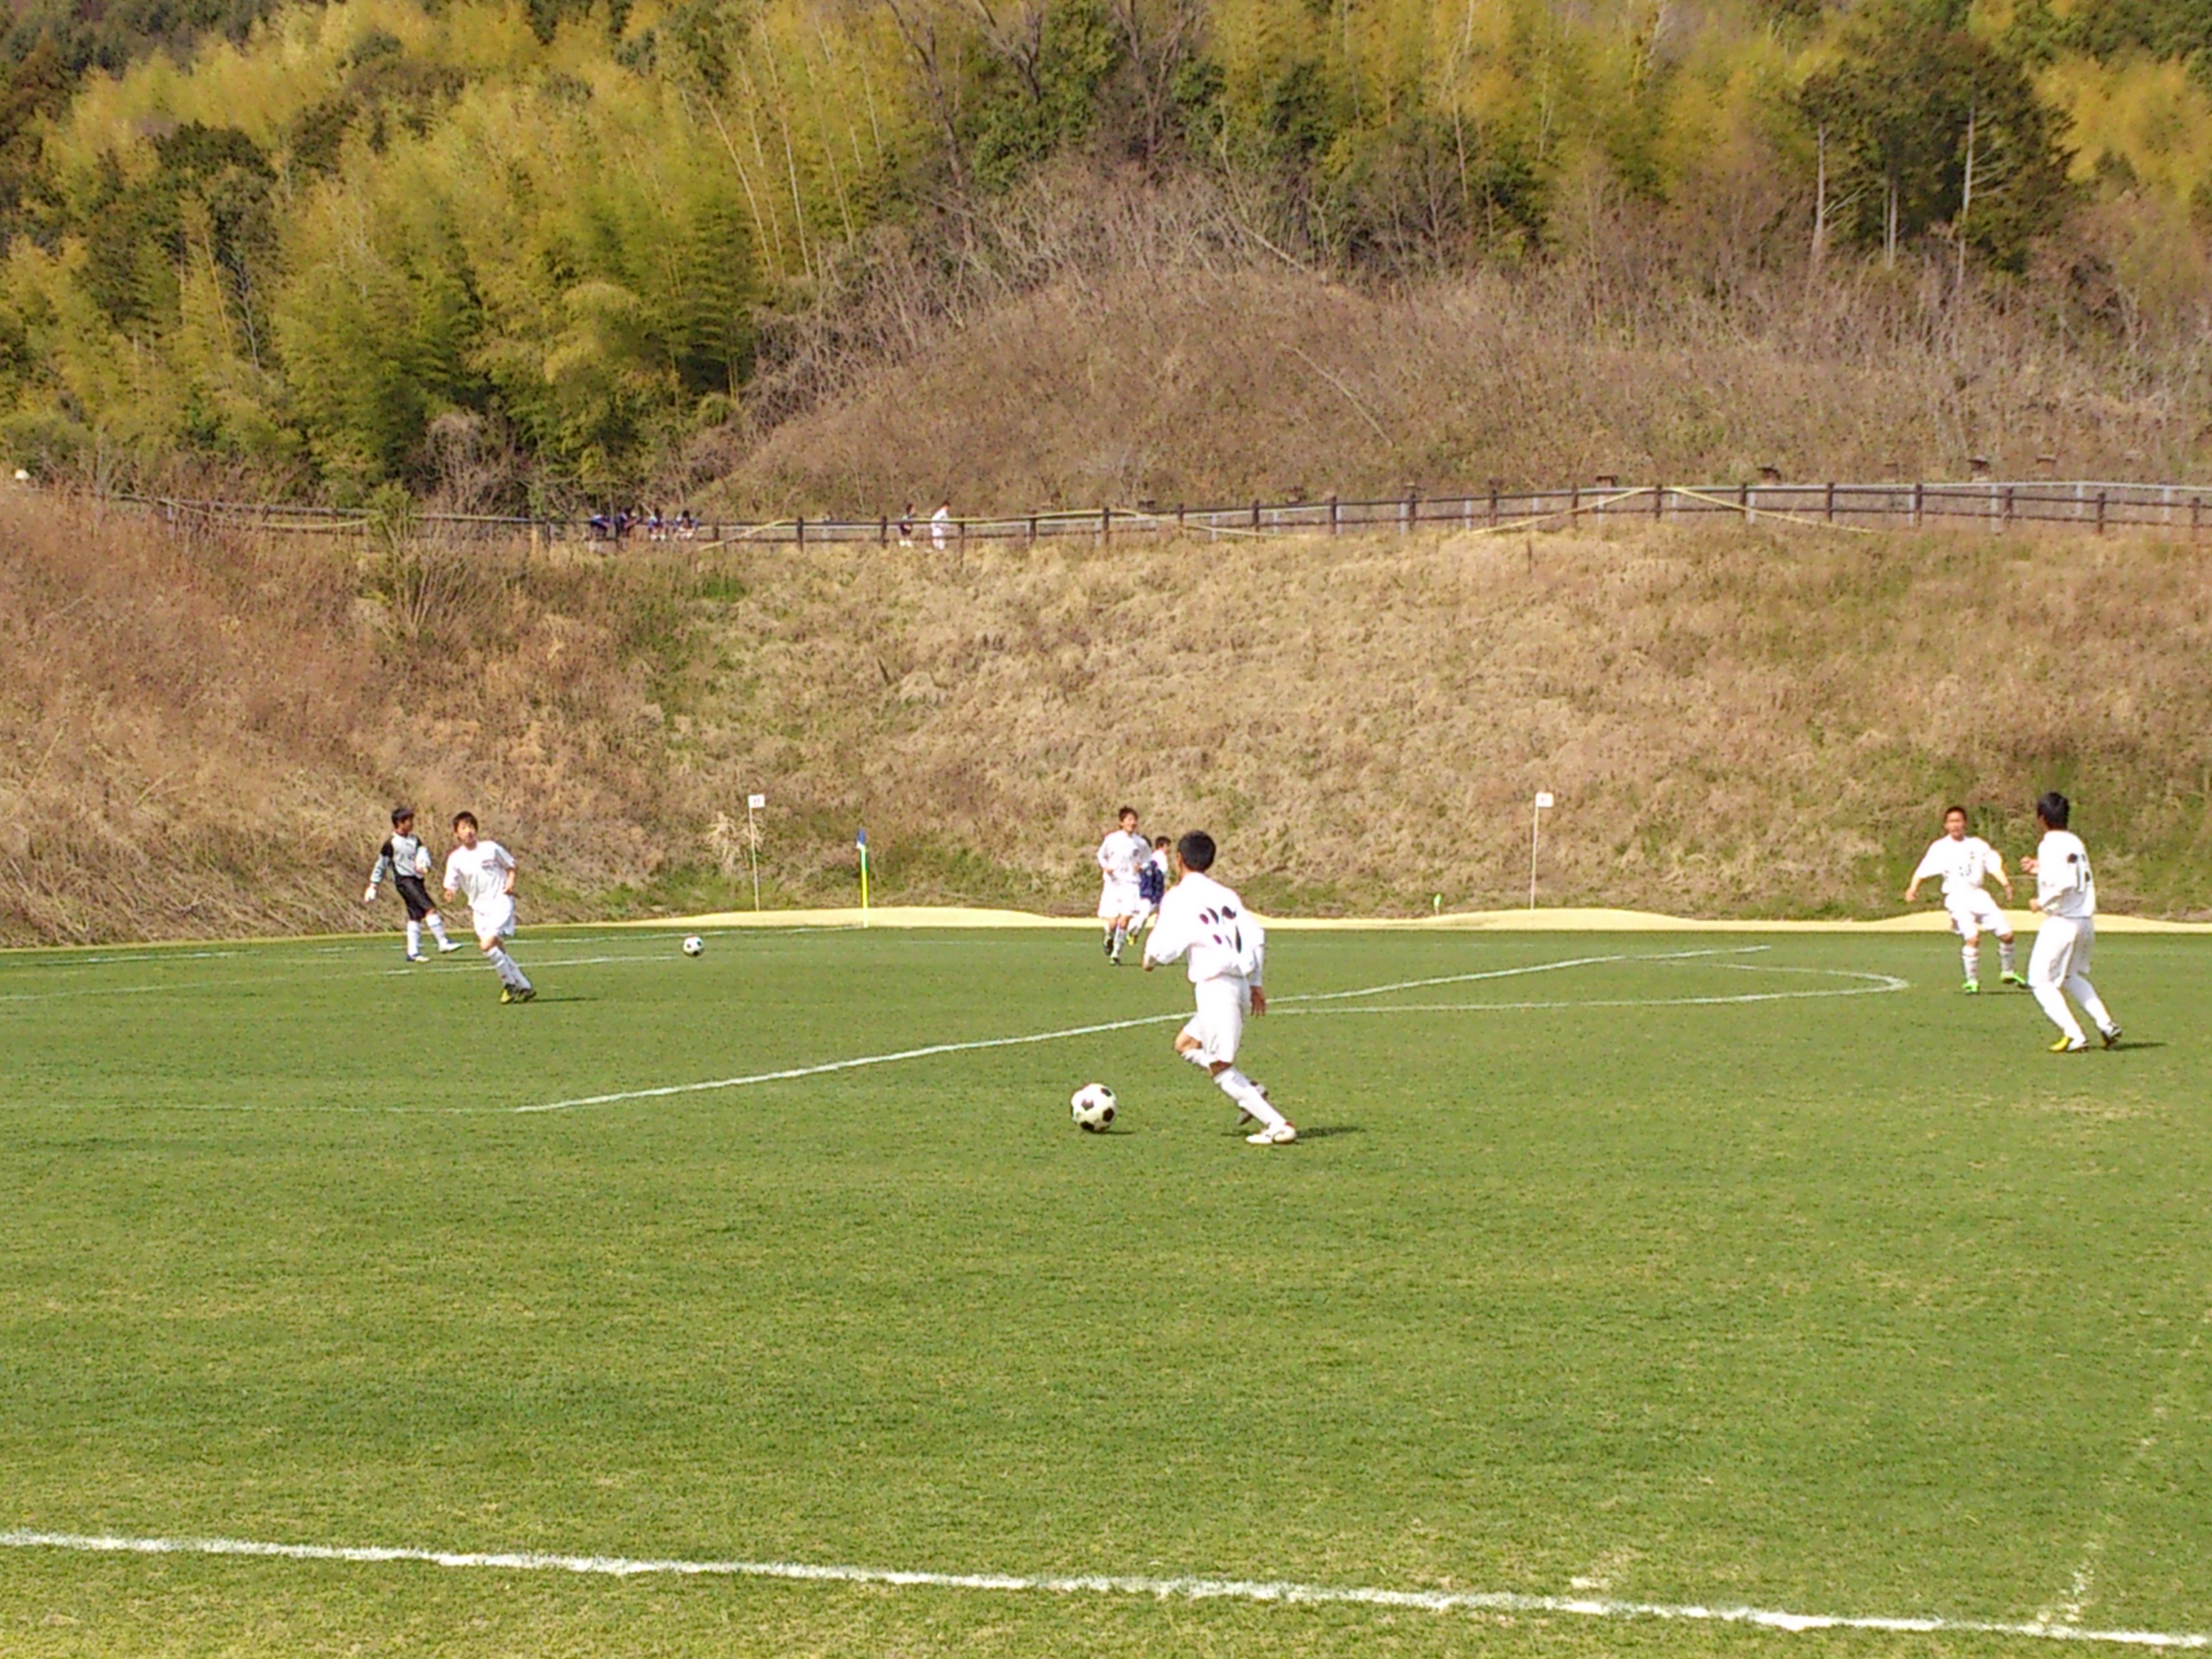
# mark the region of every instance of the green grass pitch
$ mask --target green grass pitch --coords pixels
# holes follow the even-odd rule
[[[396,940],[0,957],[0,1530],[1054,1575],[1205,1576],[1399,1589],[1445,1589],[2178,1633],[2212,1630],[2212,943],[2143,935],[2100,940],[2095,976],[2130,1036],[2120,1049],[2059,1059],[2026,994],[1960,995],[1954,946],[1935,937],[1279,933],[1244,1061],[1305,1132],[1289,1149],[1246,1147],[1225,1098],[1169,1052],[1174,1022],[540,1114],[515,1107],[1187,1011],[1182,975],[1109,969],[1085,933],[716,933],[696,962],[652,933],[526,934],[539,1002],[506,1009],[475,956],[400,971]],[[1099,1594],[450,1569],[0,1547],[0,1653],[896,1654],[2052,1653],[2050,1639],[1959,1632],[1804,1633],[1552,1612],[1437,1612]],[[1090,1079],[1120,1093],[1116,1133],[1076,1133],[1066,1097]],[[1287,999],[1474,973],[1497,975],[1349,998]]]

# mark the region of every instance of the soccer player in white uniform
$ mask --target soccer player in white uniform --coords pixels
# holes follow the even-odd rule
[[[2123,1034],[2087,977],[2094,941],[2096,902],[2093,874],[2084,843],[2069,830],[2070,802],[2056,791],[2045,794],[2037,802],[2037,817],[2044,832],[2034,857],[2022,860],[2022,872],[2036,877],[2038,890],[2032,905],[2044,916],[2031,955],[2028,981],[2039,1006],[2063,1034],[2051,1047],[2053,1053],[2078,1053],[2087,1048],[2086,1036],[2065,1000],[2069,993],[2096,1024],[2106,1049],[2116,1046]]]
[[[1954,805],[1944,812],[1944,835],[1929,846],[1904,894],[1907,903],[1916,902],[1922,881],[1940,878],[1944,905],[1960,939],[1966,994],[1979,993],[1979,936],[1985,929],[1998,938],[2002,984],[2025,987],[2026,981],[2015,970],[2015,936],[2003,913],[1984,889],[1984,880],[1993,877],[2012,897],[2012,887],[2001,856],[1984,839],[1966,835],[1967,816],[1964,807]]]
[[[389,874],[405,908],[406,961],[418,964],[426,960],[420,948],[423,927],[429,927],[441,955],[462,948],[447,937],[441,917],[433,903],[425,884],[432,866],[429,850],[414,833],[415,813],[404,805],[394,808],[392,815],[392,834],[381,847],[364,893],[363,904],[374,905],[382,880]]]
[[[516,908],[514,895],[518,868],[511,854],[497,842],[481,837],[474,814],[463,811],[453,820],[456,843],[446,862],[443,886],[447,897],[466,895],[480,949],[502,980],[501,1003],[528,1002],[535,997],[534,988],[506,949],[503,941],[514,933]]]
[[[1256,1146],[1279,1146],[1296,1140],[1297,1130],[1269,1101],[1264,1090],[1235,1066],[1247,1014],[1264,1015],[1264,931],[1235,892],[1209,876],[1217,850],[1210,835],[1196,830],[1182,836],[1176,849],[1184,875],[1166,895],[1142,956],[1146,971],[1187,955],[1197,1012],[1175,1039],[1180,1056],[1206,1070],[1219,1088],[1261,1127],[1246,1139]]]
[[[1097,916],[1105,924],[1103,950],[1109,961],[1117,966],[1133,921],[1142,907],[1138,873],[1152,851],[1138,831],[1139,816],[1134,807],[1124,806],[1117,813],[1118,828],[1107,835],[1095,855],[1103,878]]]

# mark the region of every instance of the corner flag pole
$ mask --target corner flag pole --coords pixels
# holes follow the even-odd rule
[[[1550,791],[1539,791],[1534,797],[1532,831],[1529,898],[1528,907],[1533,912],[1537,907],[1537,884],[1538,851],[1540,843],[1541,812],[1553,806],[1555,799]]]
[[[868,846],[864,825],[859,830],[856,839],[859,860],[860,906],[864,927],[868,925],[869,894],[869,871]]]

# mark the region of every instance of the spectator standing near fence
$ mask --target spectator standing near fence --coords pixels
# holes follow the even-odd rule
[[[915,506],[910,500],[905,506],[897,523],[899,545],[902,548],[912,547],[915,527]]]
[[[952,520],[949,498],[941,501],[930,520],[931,537],[934,550],[941,553],[945,550]]]

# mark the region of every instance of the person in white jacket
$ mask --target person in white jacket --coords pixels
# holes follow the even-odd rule
[[[1188,975],[1194,989],[1196,1012],[1175,1039],[1179,1055],[1206,1070],[1218,1085],[1259,1127],[1246,1140],[1259,1146],[1286,1145],[1297,1138],[1295,1127],[1270,1103],[1266,1091],[1236,1066],[1247,1014],[1265,1015],[1264,931],[1234,890],[1210,877],[1217,850],[1211,836],[1197,830],[1182,836],[1175,850],[1182,877],[1165,895],[1142,954],[1145,970],[1188,957]]]
[[[2036,877],[2038,891],[2031,904],[2043,917],[2031,955],[2028,977],[2031,988],[2043,1011],[2062,1033],[2050,1047],[2055,1054],[2086,1050],[2088,1042],[2065,999],[2069,993],[2096,1024],[2106,1048],[2116,1047],[2123,1033],[2087,977],[2094,935],[2095,887],[2085,845],[2069,829],[2070,802],[2055,790],[2041,797],[2035,810],[2044,833],[2035,855],[2021,861],[2022,872]]]

